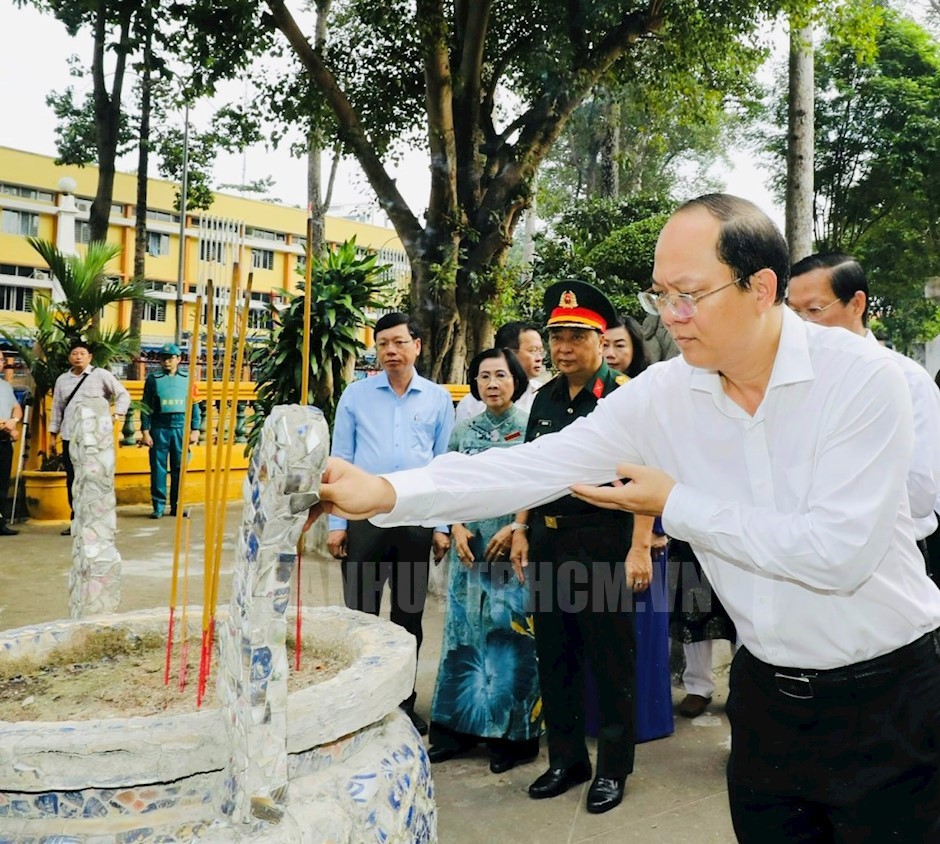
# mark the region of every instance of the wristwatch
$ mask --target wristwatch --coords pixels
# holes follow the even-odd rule
[[[525,523],[515,521],[510,524],[511,532],[519,530],[527,531],[530,527]]]

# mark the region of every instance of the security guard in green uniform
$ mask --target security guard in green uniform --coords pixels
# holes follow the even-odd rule
[[[635,632],[632,614],[632,591],[647,589],[652,571],[650,552],[652,518],[597,508],[568,495],[533,510],[518,513],[513,528],[511,559],[518,572],[527,560],[535,598],[535,636],[550,768],[528,788],[534,799],[554,797],[591,778],[592,770],[585,742],[583,667],[588,658],[598,680],[600,715],[596,776],[588,792],[587,810],[592,813],[608,812],[622,801],[626,777],[633,771],[635,736]],[[557,431],[591,412],[602,398],[629,379],[606,366],[603,355],[603,332],[618,319],[612,305],[600,290],[584,281],[572,280],[552,284],[543,295],[552,361],[559,375],[539,389],[529,415],[526,441]]]
[[[143,402],[150,411],[141,413],[142,444],[150,449],[151,493],[153,508],[150,518],[159,519],[164,515],[167,497],[166,480],[168,462],[171,475],[171,488],[170,497],[171,515],[176,515],[183,450],[185,413],[188,400],[188,374],[179,370],[181,350],[174,343],[166,343],[159,352],[162,370],[148,375],[144,385]],[[198,404],[193,403],[189,442],[195,444],[199,438],[200,412]]]

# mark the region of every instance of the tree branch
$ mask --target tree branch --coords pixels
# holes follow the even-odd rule
[[[427,220],[429,227],[434,228],[450,217],[452,227],[457,219],[457,155],[453,108],[453,83],[451,74],[446,23],[443,6],[440,0],[416,0],[416,17],[419,27],[424,65],[429,144],[431,160],[431,189]]]
[[[342,135],[354,152],[379,200],[380,205],[390,218],[411,260],[418,255],[423,232],[421,227],[383,165],[370,142],[354,108],[320,55],[313,49],[282,0],[266,0],[277,27],[285,36],[309,74],[312,82],[321,90],[335,115]]]

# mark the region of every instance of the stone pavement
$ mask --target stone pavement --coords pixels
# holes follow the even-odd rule
[[[714,648],[719,689],[707,713],[691,721],[677,716],[674,736],[638,746],[635,773],[629,778],[624,804],[605,815],[588,815],[584,809],[587,784],[552,800],[532,801],[526,794],[527,785],[547,767],[545,748],[537,761],[497,776],[489,772],[486,750],[433,767],[439,813],[439,836],[442,844],[605,844],[609,842],[640,842],[644,844],[734,842],[727,804],[724,770],[730,738],[724,711],[729,650],[724,642]],[[68,616],[67,576],[70,565],[71,540],[59,535],[62,525],[18,523],[21,534],[15,537],[0,537],[0,630]],[[120,611],[167,606],[173,555],[174,520],[151,521],[149,507],[119,507],[116,543],[124,562]],[[418,668],[418,712],[428,717],[439,655],[444,605],[432,596],[425,612],[425,636]],[[309,557],[302,562],[302,602],[312,605],[342,604],[339,565]],[[188,603],[202,603],[203,507],[193,509]],[[228,601],[228,574],[242,505],[232,503],[227,510],[220,605]],[[675,702],[681,698],[680,690],[673,688]]]

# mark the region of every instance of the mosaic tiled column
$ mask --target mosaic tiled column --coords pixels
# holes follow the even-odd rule
[[[117,609],[120,599],[121,558],[114,544],[116,524],[116,502],[114,486],[115,460],[113,425],[109,403],[103,398],[77,398],[72,403],[73,419],[69,453],[75,469],[75,477],[73,485],[74,519],[72,526],[73,542],[73,560],[69,578],[69,605],[71,618],[76,619],[89,615],[112,612]]]
[[[275,408],[265,422],[260,441],[255,448],[244,487],[245,504],[232,580],[232,594],[229,617],[220,631],[220,659],[218,687],[231,747],[222,811],[237,823],[249,823],[258,818],[276,823],[282,816],[287,797],[288,771],[286,729],[288,663],[285,642],[287,629],[286,614],[290,593],[290,579],[296,563],[296,547],[307,512],[297,506],[305,491],[318,490],[329,449],[329,431],[322,413],[314,407],[282,406]]]

